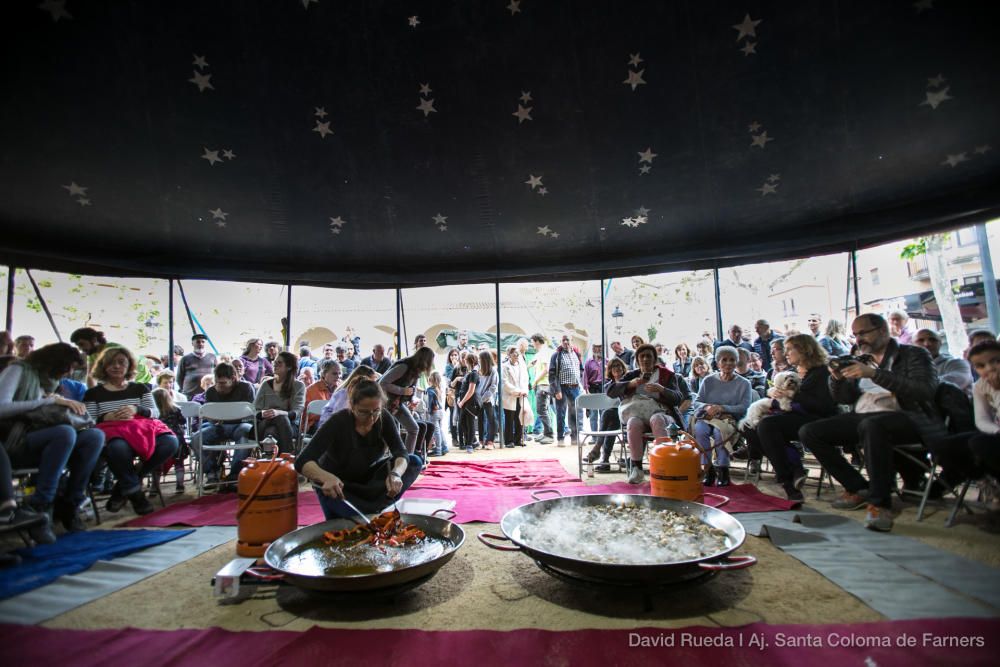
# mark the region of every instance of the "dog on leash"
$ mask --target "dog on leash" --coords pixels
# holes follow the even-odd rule
[[[776,410],[783,412],[790,412],[792,408],[792,401],[795,394],[801,386],[801,377],[793,371],[783,371],[774,376],[774,388],[783,390],[786,395],[780,398],[763,398],[752,403],[748,410],[747,414],[739,423],[739,429],[750,428],[755,428],[762,419]]]

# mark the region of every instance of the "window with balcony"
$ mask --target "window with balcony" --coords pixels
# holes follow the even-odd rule
[[[961,247],[973,245],[977,243],[977,236],[975,228],[971,227],[958,229],[956,236],[957,236],[957,245]]]
[[[874,287],[880,284],[879,272],[877,268],[870,269],[870,275],[871,283]],[[913,277],[912,264],[915,262],[908,262],[908,266],[911,270],[910,276]],[[926,267],[922,270],[926,271]]]

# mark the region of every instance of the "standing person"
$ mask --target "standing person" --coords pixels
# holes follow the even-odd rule
[[[318,360],[313,356],[311,348],[307,345],[302,345],[299,350],[299,358],[297,371],[300,376],[306,367],[310,367],[315,371],[317,367]]]
[[[477,386],[481,382],[478,370],[478,356],[472,352],[463,353],[462,359],[465,371],[458,389],[456,406],[459,410],[459,438],[460,446],[465,448],[466,452],[471,454],[475,447],[475,424],[477,415],[470,403],[475,399]]]
[[[850,354],[851,344],[846,334],[844,326],[839,320],[832,319],[827,323],[825,334],[818,339],[821,346],[827,353],[828,357],[835,357]]]
[[[397,361],[380,379],[379,383],[389,398],[387,409],[400,423],[407,433],[405,443],[407,452],[414,453],[418,442],[425,443],[432,434],[427,423],[419,423],[412,414],[409,402],[414,396],[416,391],[415,386],[420,376],[433,370],[434,354],[430,348],[422,348],[410,356]]]
[[[84,366],[85,360],[79,350],[64,342],[45,346],[31,353],[27,359],[12,362],[0,375],[0,427],[13,467],[38,467],[35,491],[24,503],[34,512],[47,514],[62,523],[68,531],[85,530],[76,510],[86,497],[87,486],[105,443],[104,435],[100,430],[92,428],[79,431],[68,425],[60,425],[28,431],[23,437],[23,447],[16,447],[13,436],[13,420],[27,412],[46,405],[60,405],[79,415],[87,413],[84,403],[68,399],[56,393],[60,380],[76,368]],[[59,493],[59,483],[64,470],[70,471],[69,484]]]
[[[120,344],[107,341],[103,333],[88,327],[73,330],[70,338],[71,342],[87,355],[88,367],[86,383],[90,387],[94,386],[95,382],[92,376],[92,371],[98,356],[107,348],[125,348]],[[146,364],[144,358],[132,356],[136,361],[136,367],[134,381],[152,387],[153,377]]]
[[[297,364],[295,354],[280,351],[273,367],[274,376],[261,384],[254,402],[258,420],[258,439],[262,440],[267,434],[273,434],[277,439],[280,453],[293,452],[295,440],[297,436],[296,427],[305,402],[305,385],[294,377]]]
[[[823,320],[821,315],[817,313],[811,313],[807,319],[807,323],[810,333],[813,337],[818,339],[822,337],[822,324]]]
[[[543,436],[538,440],[538,444],[544,445],[553,443],[553,432],[549,412],[550,391],[549,366],[552,351],[547,347],[544,336],[540,332],[532,335],[531,342],[535,350],[535,355],[531,365],[534,373],[535,411],[536,416],[541,422],[543,430]]]
[[[602,344],[596,343],[592,345],[592,354],[584,366],[584,383],[587,393],[595,394],[599,394],[603,392],[604,377],[604,362],[602,348]],[[598,430],[600,415],[600,411],[594,410],[589,411],[590,429],[594,431]]]
[[[342,377],[345,378],[351,374],[358,365],[353,359],[348,358],[347,354],[350,346],[340,343],[335,346],[335,356],[342,369]]]
[[[638,335],[633,335],[630,340],[632,355],[630,363],[630,369],[633,370],[638,367],[638,362],[636,358],[636,354],[639,347],[645,343],[644,339]]]
[[[178,439],[167,425],[158,419],[159,413],[148,385],[131,381],[136,371],[136,358],[126,348],[106,348],[97,359],[92,374],[99,384],[89,389],[83,398],[88,412],[105,434],[108,465],[118,480],[106,505],[107,512],[117,512],[129,501],[138,516],[153,512],[153,507],[142,490],[142,480],[146,475],[157,471],[168,459],[176,454],[179,446]],[[133,466],[136,455],[143,461],[138,470]]]
[[[451,442],[454,447],[458,440],[458,412],[456,408],[456,394],[457,390],[456,379],[456,373],[460,373],[462,368],[460,353],[456,348],[450,348],[447,353],[447,360],[444,373],[445,400],[448,410],[448,420]]]
[[[442,375],[436,371],[432,371],[428,378],[426,392],[427,413],[434,426],[434,447],[427,456],[440,456],[446,454],[449,450],[444,439],[444,403],[442,391]]]
[[[319,365],[319,379],[307,388],[305,396],[305,403],[307,407],[312,401],[321,400],[329,403],[330,399],[342,383],[342,372],[339,363],[335,360],[324,360]],[[319,416],[307,414],[303,428],[305,433],[313,433],[318,426]]]
[[[502,366],[503,381],[502,404],[505,415],[504,425],[505,441],[505,447],[525,446],[523,438],[524,433],[521,417],[522,410],[528,397],[528,376],[526,364],[522,362],[520,350],[516,346],[512,346],[507,349],[508,362]]]
[[[479,352],[479,371],[481,380],[477,387],[476,393],[482,406],[481,422],[483,426],[482,439],[484,449],[493,449],[495,444],[494,440],[498,435],[498,427],[495,404],[499,381],[498,372],[493,362],[493,358],[489,350]]]
[[[909,326],[910,319],[906,312],[899,310],[895,310],[890,313],[888,318],[891,336],[896,339],[899,344],[905,345],[909,345],[913,344],[913,333]]]
[[[388,371],[392,364],[388,357],[385,354],[384,346],[380,344],[374,345],[372,354],[361,361],[361,364],[368,366],[380,374],[384,374]]]
[[[572,347],[569,335],[565,333],[561,339],[561,345],[552,356],[549,363],[551,392],[556,401],[557,429],[557,445],[563,447],[563,441],[567,434],[571,436],[571,444],[576,444],[579,436],[579,416],[576,406],[576,398],[580,395],[583,375],[583,366],[579,353]],[[567,428],[566,422],[568,418],[569,423]]]
[[[156,387],[169,393],[172,401],[189,401],[188,397],[177,391],[174,372],[168,369],[164,369],[157,374],[156,379]],[[84,390],[87,388],[84,385]],[[82,393],[81,398],[82,401]]]
[[[177,381],[183,394],[190,400],[195,394],[199,393],[201,378],[213,372],[217,362],[214,354],[207,351],[207,338],[205,334],[198,333],[191,336],[192,352],[183,356],[177,366]]]
[[[352,515],[342,501],[346,500],[365,513],[376,513],[396,501],[416,479],[423,463],[415,454],[408,454],[400,438],[397,423],[384,408],[386,397],[380,386],[374,382],[362,380],[353,388],[349,398],[349,409],[337,412],[322,426],[294,463],[296,470],[312,482],[327,520]]]
[[[19,335],[14,341],[14,345],[15,355],[17,359],[24,360],[34,350],[35,344],[35,338],[30,335]]]
[[[341,343],[344,345],[346,353],[348,347],[353,348],[347,358],[351,359],[357,366],[357,361],[355,357],[360,358],[361,346],[361,339],[356,333],[352,326],[347,326],[345,330],[345,334],[341,339]]]
[[[634,354],[632,350],[626,350],[620,341],[611,341],[610,346],[616,358],[620,358],[627,367],[631,367]]]
[[[771,370],[773,362],[771,354],[771,345],[775,340],[780,340],[784,337],[772,330],[768,321],[764,319],[759,319],[755,324],[755,329],[757,336],[753,343],[753,351],[759,355],[762,361],[762,369],[765,373]]]
[[[272,366],[278,355],[281,350],[281,345],[275,341],[269,341],[264,344],[264,354],[267,360]]]
[[[264,341],[259,338],[252,338],[248,340],[241,357],[244,366],[243,379],[258,388],[266,378],[274,376],[275,371],[271,361],[265,356],[261,356],[264,349]],[[297,367],[297,360],[292,367]]]
[[[691,373],[692,354],[690,349],[686,343],[679,343],[674,350],[674,354],[676,359],[673,363],[673,372],[683,377],[688,377]]]
[[[469,349],[468,342],[468,332],[464,330],[458,333],[456,349],[461,353],[463,353]],[[463,358],[463,365],[464,363],[464,356]]]
[[[865,527],[871,530],[889,532],[893,524],[891,509],[894,477],[897,470],[904,481],[904,488],[915,490],[922,485],[924,472],[902,456],[894,456],[894,446],[917,442],[931,442],[945,436],[945,426],[933,401],[939,383],[929,353],[922,348],[898,343],[891,335],[888,321],[876,314],[863,314],[853,321],[852,328],[859,351],[872,357],[870,364],[860,361],[831,369],[830,388],[836,403],[854,405],[854,411],[811,422],[799,429],[799,440],[846,490],[833,504],[833,508],[849,510],[867,508]],[[863,447],[869,477],[867,481],[844,457],[837,448],[858,444]]]

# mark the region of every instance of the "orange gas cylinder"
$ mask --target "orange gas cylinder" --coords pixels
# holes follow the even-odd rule
[[[294,456],[282,453],[278,458],[261,460],[246,459],[238,481],[239,509],[237,513],[238,525],[237,554],[243,557],[261,557],[270,543],[297,528],[298,477],[294,467]]]
[[[701,481],[701,466],[700,455],[697,449],[689,444],[674,442],[666,438],[657,438],[649,454],[649,461],[651,488],[652,496],[701,502],[703,498],[703,489]]]

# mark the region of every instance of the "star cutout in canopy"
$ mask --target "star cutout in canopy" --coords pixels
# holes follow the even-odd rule
[[[761,128],[761,124],[756,121],[754,121],[748,126],[749,132],[754,133],[755,133]]]
[[[552,230],[546,225],[546,226],[537,227],[537,234],[544,235],[542,236],[547,236],[551,234]]]
[[[37,7],[42,10],[49,12],[53,21],[56,22],[61,18],[72,20],[72,16],[65,8],[66,0],[45,0]]]
[[[204,56],[200,56],[195,54],[193,56],[194,58],[193,65],[199,69],[203,69],[209,67],[209,65],[206,60]]]
[[[758,146],[763,149],[766,143],[775,139],[772,137],[768,137],[767,131],[765,131],[757,135],[753,135],[752,140],[751,147]]]
[[[548,191],[547,187],[542,187],[538,188],[538,194],[542,195],[543,196],[547,195]]]
[[[623,83],[627,85],[630,85],[633,92],[636,90],[639,85],[645,85],[646,83],[643,79],[644,70],[640,70],[638,71],[629,71],[628,78]]]
[[[553,239],[559,238],[560,234],[557,232],[553,232],[552,231],[551,236]]]
[[[641,217],[646,217],[652,210],[640,205],[640,207],[636,210],[636,214]]]
[[[318,132],[323,140],[327,134],[332,134],[333,132],[330,128],[330,122],[328,121],[324,122],[316,121],[316,125],[311,131]]]
[[[419,94],[423,96],[428,96],[432,93],[432,89],[428,83],[420,84]]]
[[[526,105],[533,100],[532,96],[530,91],[522,91],[520,98],[521,102]]]
[[[68,190],[70,196],[86,196],[87,187],[80,186],[73,181],[70,185],[66,185],[60,186]]]
[[[986,153],[992,149],[990,145],[979,145],[975,147],[973,152],[981,155]]]
[[[418,16],[414,15],[415,16],[410,16],[408,19],[408,23],[410,27],[416,28],[420,23]]]
[[[752,20],[747,13],[742,23],[731,26],[738,31],[737,41],[741,40],[745,37],[756,37],[755,29],[763,20]]]
[[[76,200],[82,207],[90,206],[91,204],[91,200],[87,198],[83,197],[80,198]]]
[[[658,155],[656,153],[652,152],[651,148],[648,147],[645,151],[636,153],[639,155],[639,163],[645,162],[651,164],[652,160]]]
[[[949,154],[944,161],[940,163],[942,166],[947,165],[953,168],[960,163],[968,160],[967,154],[964,152],[955,155]]]
[[[946,79],[941,73],[936,76],[928,79],[927,87],[939,88],[941,86],[946,82]]]
[[[630,54],[629,63],[630,66],[638,67],[638,66],[643,60],[640,55],[640,53],[636,53],[634,54]]]
[[[196,85],[201,93],[205,90],[208,89],[214,90],[214,87],[210,81],[212,74],[202,74],[195,71],[193,74],[193,78],[189,79],[188,81]]]
[[[523,121],[528,120],[534,120],[530,114],[533,107],[525,107],[519,104],[517,110],[512,114],[518,118],[518,124],[520,125]]]
[[[325,118],[328,114],[325,109],[325,107],[314,107],[315,111],[314,110],[314,115],[320,118]]]
[[[302,0],[302,3],[305,9],[309,10],[310,3],[314,3],[318,4],[319,0]]]
[[[225,212],[220,208],[217,208],[213,210],[209,210],[213,217],[213,219],[225,221],[229,213]]]
[[[934,92],[928,91],[926,94],[926,99],[918,105],[923,106],[928,105],[933,109],[935,109],[946,100],[955,99],[947,94],[951,87],[947,87],[942,90]]]
[[[770,174],[767,179],[770,182],[775,183],[779,181],[780,181],[781,176],[777,173],[773,173],[775,174]]]
[[[225,149],[222,151],[223,157],[227,160],[231,160],[235,159],[236,155],[231,149]]]
[[[217,150],[210,150],[203,147],[204,152],[201,158],[207,160],[212,167],[217,162],[223,161],[218,157],[219,151]]]
[[[335,217],[329,217],[331,227],[341,227],[346,224],[346,221],[339,216]]]
[[[744,53],[744,56],[748,56],[752,54],[756,54],[756,42],[752,42],[748,40],[740,50]]]
[[[432,217],[432,219],[436,225],[446,225],[447,217],[443,215],[439,213]]]
[[[542,185],[542,178],[534,176],[529,174],[529,179],[524,183],[529,185],[533,189]]]
[[[776,194],[777,183],[765,182],[761,188],[757,188],[757,191],[761,192],[761,197],[771,194]]]
[[[510,4],[506,7],[510,12],[512,16],[517,13],[521,13],[520,4],[520,0],[511,0]]]
[[[438,111],[434,107],[434,99],[423,99],[420,103],[416,109],[424,113],[425,119],[430,113]]]
[[[642,164],[639,168],[640,175],[644,175],[650,173],[651,169],[650,165]]]

